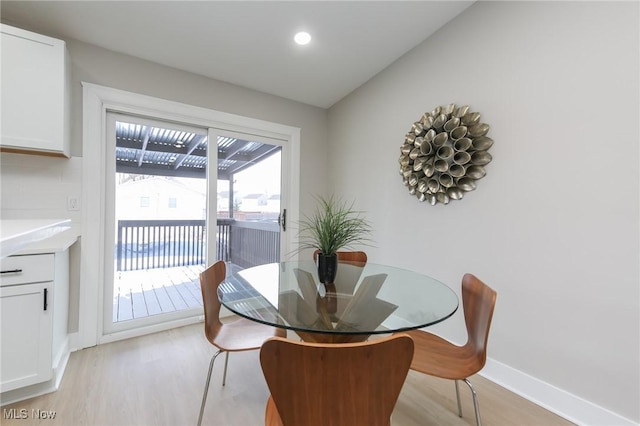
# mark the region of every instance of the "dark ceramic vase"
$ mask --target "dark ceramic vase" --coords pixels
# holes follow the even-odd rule
[[[337,254],[327,254],[319,253],[317,257],[317,265],[318,275],[319,281],[325,284],[330,283],[334,283],[335,278],[337,272],[338,260]]]

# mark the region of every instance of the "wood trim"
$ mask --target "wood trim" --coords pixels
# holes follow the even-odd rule
[[[55,157],[68,159],[68,156],[61,152],[57,152],[36,150],[23,149],[6,147],[0,147],[0,152],[13,153],[20,154],[35,155],[51,157]]]

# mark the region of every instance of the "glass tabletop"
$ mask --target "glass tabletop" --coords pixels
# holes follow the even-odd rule
[[[366,340],[369,335],[395,332],[419,328],[435,324],[453,315],[458,307],[458,298],[454,291],[444,284],[428,276],[407,270],[380,264],[339,261],[335,283],[323,284],[318,281],[317,269],[314,261],[290,261],[262,265],[242,270],[228,277],[218,288],[218,297],[224,306],[239,316],[262,323],[295,331],[305,340],[342,342]]]

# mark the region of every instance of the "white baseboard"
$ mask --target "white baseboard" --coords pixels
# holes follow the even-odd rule
[[[497,384],[554,413],[578,425],[601,426],[638,426],[638,424],[611,411],[529,375],[492,359],[487,359],[486,365],[479,374]]]
[[[53,384],[54,390],[57,390],[59,387],[68,363],[70,356],[71,352],[69,343],[70,341],[68,335],[63,345],[63,348],[60,352],[56,362],[54,362],[54,367],[53,378],[54,382]]]
[[[106,334],[99,338],[99,344],[103,344],[145,335],[148,334],[167,330],[178,327],[194,324],[204,320],[204,315],[197,315],[165,322],[148,326],[144,326],[132,329],[115,332],[110,334]]]
[[[80,349],[78,346],[79,333],[77,332],[73,332],[68,334],[68,339],[70,352],[74,352]]]

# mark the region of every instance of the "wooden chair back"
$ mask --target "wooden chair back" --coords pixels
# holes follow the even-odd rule
[[[496,301],[497,293],[491,288],[475,276],[467,273],[463,276],[462,285],[462,294],[464,314],[468,337],[466,348],[476,355],[477,361],[480,365],[476,366],[478,372],[484,365],[486,361],[486,351],[490,327],[494,311]]]
[[[337,292],[345,294],[353,294],[356,285],[360,278],[363,269],[366,265],[367,261],[367,256],[365,252],[361,251],[339,251],[336,253],[340,263],[350,265],[346,267],[338,267],[335,281]],[[313,253],[313,258],[314,262],[317,262],[317,257],[320,252],[321,251],[317,250]]]
[[[265,341],[260,352],[260,361],[271,396],[267,404],[265,423],[271,425],[295,426],[299,425],[312,426],[342,425],[349,426],[387,426],[408,372],[414,352],[413,340],[407,334],[400,333],[385,338],[359,343],[331,344],[300,342],[275,337]]]
[[[338,260],[341,261],[359,263],[363,263],[363,264],[367,262],[367,256],[365,252],[361,251],[339,251],[335,253],[338,255]],[[313,254],[313,258],[314,262],[317,261],[317,257],[320,252],[319,250],[315,250]]]
[[[222,323],[220,317],[221,304],[218,298],[217,291],[219,285],[226,278],[226,266],[224,261],[217,261],[206,269],[200,275],[200,280],[205,320],[205,334],[208,340],[212,343],[222,328]]]

